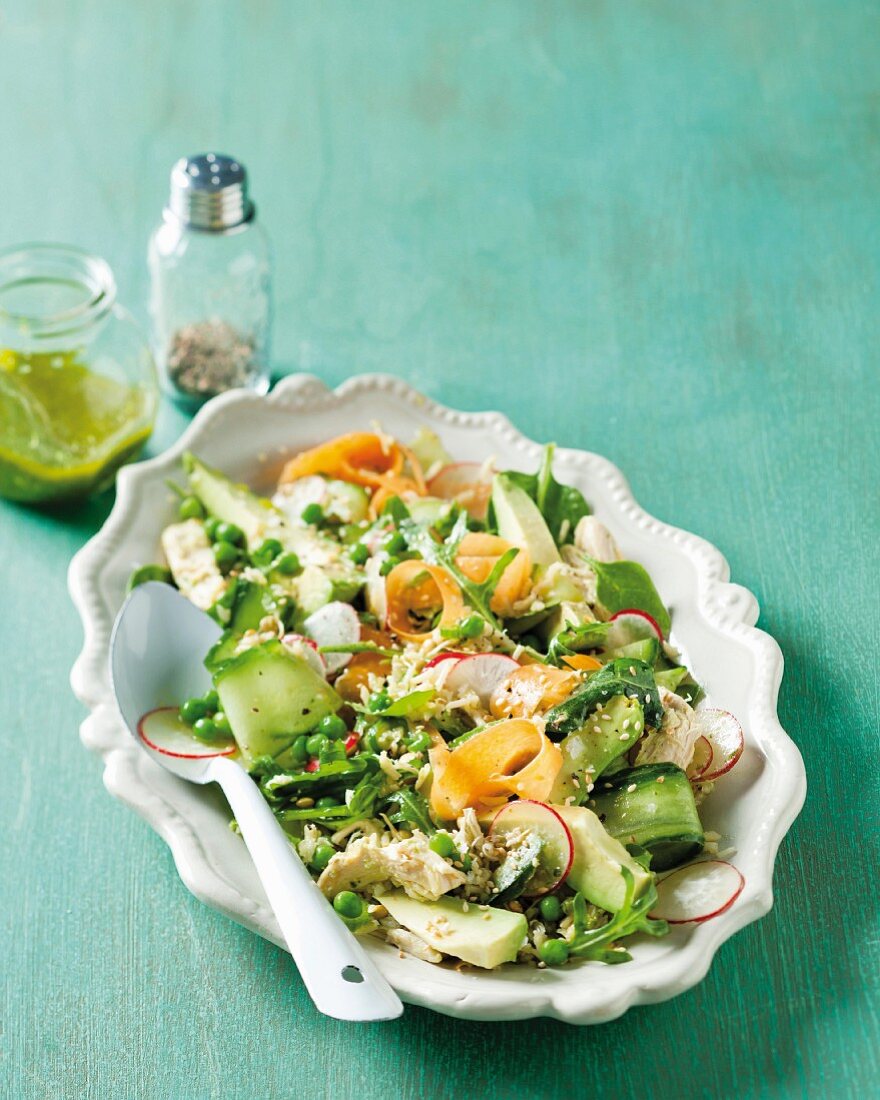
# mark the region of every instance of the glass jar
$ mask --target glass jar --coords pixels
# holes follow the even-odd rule
[[[118,467],[138,453],[153,429],[159,394],[154,364],[147,341],[128,313],[117,304],[115,279],[104,260],[68,245],[36,244],[0,251],[0,495],[19,501],[43,501],[84,496],[109,486]]]
[[[231,388],[246,387],[262,393],[269,388],[270,258],[268,240],[255,217],[255,208],[249,197],[246,171],[238,160],[219,154],[210,153],[180,160],[172,169],[170,198],[161,223],[151,237],[148,256],[151,279],[151,311],[153,346],[164,390],[184,405],[193,409],[212,396]]]

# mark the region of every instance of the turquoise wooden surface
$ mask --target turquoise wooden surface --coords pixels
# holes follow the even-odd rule
[[[0,242],[55,238],[91,247],[113,263],[123,299],[144,316],[144,243],[164,199],[167,169],[178,154],[219,146],[244,158],[277,252],[276,359],[284,369],[311,369],[332,383],[361,368],[399,373],[441,400],[467,408],[499,407],[532,436],[600,450],[623,468],[647,510],[714,541],[762,603],[762,624],[779,639],[788,659],[779,712],[807,759],[809,802],[779,854],[774,911],[722,948],[706,981],[674,1002],[635,1010],[614,1024],[578,1031],[550,1021],[476,1026],[410,1008],[400,1023],[357,1028],[317,1018],[286,955],[197,903],[180,884],[164,843],[102,789],[99,766],[77,742],[82,711],[66,685],[81,630],[64,588],[67,561],[107,514],[108,498],[56,516],[0,504],[2,663],[0,667],[0,1095],[13,1098],[578,1096],[745,1097],[873,1095],[878,1077],[877,804],[878,434],[880,83],[878,6],[849,0],[712,3],[207,3],[14,2],[0,6],[0,144],[5,156]],[[152,449],[162,448],[180,432],[184,418],[166,409]]]

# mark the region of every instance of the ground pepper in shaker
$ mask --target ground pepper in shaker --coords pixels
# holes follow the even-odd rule
[[[269,385],[270,282],[270,255],[267,237],[255,217],[255,207],[248,195],[247,174],[241,162],[223,154],[208,153],[179,160],[172,169],[170,196],[160,225],[151,236],[148,257],[151,279],[150,306],[154,352],[164,390],[190,408],[227,389],[244,387],[265,393]]]

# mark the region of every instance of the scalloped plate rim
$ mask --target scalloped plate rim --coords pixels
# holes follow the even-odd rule
[[[804,803],[807,781],[801,755],[778,721],[776,706],[784,659],[775,639],[756,627],[758,603],[750,591],[730,582],[729,564],[719,550],[703,539],[651,517],[636,502],[622,473],[608,460],[589,451],[558,448],[557,462],[589,468],[590,475],[605,482],[621,515],[649,534],[669,540],[694,564],[699,585],[693,610],[717,633],[745,645],[755,657],[760,676],[761,733],[774,780],[771,818],[762,843],[759,882],[753,872],[737,904],[717,919],[695,927],[687,943],[670,956],[610,969],[594,963],[564,972],[530,970],[489,988],[481,976],[465,975],[398,957],[397,952],[378,943],[371,950],[404,1001],[450,1015],[477,1020],[509,1020],[548,1016],[580,1025],[615,1019],[633,1005],[655,1003],[675,996],[702,981],[719,946],[743,927],[764,915],[772,907],[772,875],[777,849]],[[233,390],[206,403],[178,440],[162,454],[120,470],[116,502],[105,524],[73,558],[68,571],[68,590],[84,625],[84,645],[69,675],[74,693],[90,710],[79,731],[84,744],[103,758],[106,790],[144,818],[170,847],[180,878],[195,897],[283,947],[273,916],[265,903],[247,896],[211,860],[197,831],[163,791],[169,777],[138,748],[121,726],[106,674],[107,645],[114,612],[98,593],[98,576],[124,535],[138,485],[169,469],[229,406],[282,406],[303,415],[311,408],[331,406],[361,392],[385,392],[430,418],[461,427],[489,429],[526,453],[541,446],[521,433],[499,412],[460,412],[437,403],[394,376],[377,374],[356,375],[332,391],[312,375],[299,374],[283,379],[268,396]],[[597,974],[596,968],[613,972],[614,980],[599,980],[600,990],[576,975]]]

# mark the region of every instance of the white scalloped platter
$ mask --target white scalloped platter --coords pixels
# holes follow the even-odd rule
[[[697,984],[705,975],[719,945],[772,907],[772,871],[778,846],[803,804],[807,785],[801,755],[779,724],[775,707],[784,661],[775,640],[754,627],[759,610],[752,593],[730,582],[725,557],[704,540],[653,519],[636,504],[620,471],[605,459],[589,452],[559,449],[553,467],[559,480],[577,485],[617,539],[624,556],[641,562],[650,572],[673,617],[672,637],[708,694],[708,704],[737,714],[745,730],[746,752],[735,769],[719,781],[700,809],[706,829],[721,833],[720,848],[736,848],[731,860],[745,876],[746,887],[730,909],[704,924],[676,926],[666,939],[634,941],[633,961],[616,967],[589,962],[556,971],[509,966],[500,971],[463,973],[422,962],[377,941],[369,950],[403,1000],[455,1016],[479,1020],[519,1019],[545,1015],[579,1024],[612,1020],[633,1005],[663,1001]],[[218,792],[189,785],[161,769],[130,739],[117,713],[108,675],[108,641],[131,569],[160,558],[159,532],[174,517],[174,503],[164,479],[180,477],[179,458],[188,449],[238,479],[259,485],[285,456],[341,433],[380,423],[383,429],[408,441],[421,424],[435,429],[456,459],[481,461],[492,455],[500,468],[535,469],[542,449],[497,413],[462,413],[437,405],[398,380],[384,376],[358,376],[332,392],[309,375],[287,378],[267,398],[236,390],[206,404],[180,440],[160,457],[121,469],[115,506],[103,529],[72,559],[69,588],[84,625],[86,643],[70,674],[74,693],[91,710],[80,731],[85,746],[103,756],[106,789],[145,818],[170,846],[183,883],[202,901],[279,945],[283,941],[242,841],[228,829],[229,812]]]

